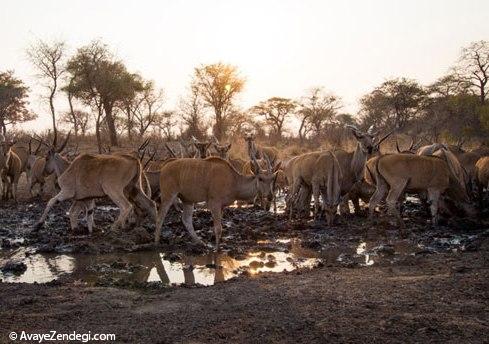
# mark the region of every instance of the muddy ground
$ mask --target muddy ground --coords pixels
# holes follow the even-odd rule
[[[58,205],[41,231],[33,232],[32,227],[45,206],[46,198],[29,199],[25,194],[18,203],[9,202],[0,204],[0,267],[10,263],[20,271],[3,272],[0,287],[0,343],[9,342],[8,335],[10,331],[45,332],[50,330],[117,334],[117,342],[131,343],[266,342],[319,342],[488,342],[489,324],[489,226],[487,221],[446,219],[439,229],[430,228],[425,212],[417,203],[407,203],[404,215],[410,233],[407,238],[400,238],[397,229],[384,218],[373,226],[360,216],[340,217],[333,228],[328,228],[323,221],[290,221],[282,214],[274,214],[251,208],[225,210],[223,247],[220,254],[190,244],[176,211],[172,212],[166,222],[174,236],[163,239],[158,250],[152,247],[153,225],[149,220],[120,233],[109,232],[110,225],[118,213],[108,201],[98,201],[95,215],[96,233],[89,239],[82,227],[78,233],[70,233],[66,214],[69,204]],[[31,272],[29,262],[32,257],[43,257],[47,262],[70,258],[70,270],[53,264],[48,283],[5,283],[19,281]],[[198,209],[194,221],[197,232],[206,242],[213,242],[210,213]],[[182,267],[182,281],[172,282],[173,273],[168,261]],[[296,270],[280,273],[258,272],[280,270],[284,262]],[[196,271],[204,271],[210,286],[203,286]],[[278,252],[287,258],[283,262],[275,261]],[[163,271],[157,269],[161,261],[166,262]],[[28,263],[27,271],[17,264]],[[152,281],[154,269],[159,277]],[[247,262],[238,267],[235,262]],[[303,264],[309,258],[312,264]]]

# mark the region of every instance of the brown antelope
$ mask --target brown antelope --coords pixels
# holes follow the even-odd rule
[[[467,212],[473,213],[473,209],[468,202],[467,196],[456,176],[452,173],[453,167],[449,166],[451,161],[435,156],[427,156],[408,154],[388,154],[370,159],[367,163],[367,167],[365,171],[365,180],[376,186],[376,190],[370,200],[369,205],[370,220],[372,219],[376,207],[385,197],[389,212],[395,216],[402,233],[404,232],[404,223],[397,208],[400,196],[405,192],[427,192],[432,218],[433,226],[438,226],[438,213],[440,197],[444,194],[461,204]]]
[[[478,187],[478,193],[479,201],[482,202],[482,198],[484,189],[489,190],[489,157],[482,157],[477,161],[475,170],[477,187]]]
[[[28,186],[29,191],[31,191],[32,179],[33,168],[37,159],[39,159],[38,154],[40,150],[42,143],[38,141],[38,147],[34,150],[36,151],[32,151],[32,139],[33,141],[32,137],[29,141],[28,148],[28,156],[26,162],[26,174]],[[31,194],[32,196],[32,191]]]
[[[155,244],[159,244],[163,222],[170,207],[177,197],[181,199],[183,206],[182,221],[191,237],[196,243],[204,244],[195,232],[192,223],[192,215],[195,203],[205,202],[213,217],[216,248],[218,250],[222,231],[222,209],[238,200],[252,200],[259,194],[266,196],[272,192],[272,184],[277,172],[261,173],[255,164],[255,175],[249,176],[243,175],[237,171],[225,160],[215,157],[204,159],[178,159],[170,161],[161,168],[160,180],[161,198],[161,205],[159,211],[155,234]]]
[[[13,142],[8,142],[4,140],[0,143],[0,170],[1,178],[3,185],[3,192],[2,197],[5,201],[11,198],[15,201],[17,200],[17,188],[19,179],[22,172],[22,162],[18,155],[12,150]]]
[[[19,158],[21,162],[21,173],[25,171],[27,175],[27,161],[29,156],[29,152],[28,151],[25,147],[19,146],[12,146],[11,149]]]
[[[360,213],[359,197],[360,193],[359,190],[367,190],[367,186],[357,185],[363,183],[364,167],[369,157],[380,154],[380,144],[390,136],[395,130],[390,131],[381,137],[378,136],[379,133],[373,131],[373,127],[370,127],[367,132],[363,132],[354,126],[350,125],[346,127],[349,128],[357,141],[357,145],[354,152],[347,152],[343,150],[335,150],[334,152],[340,164],[342,172],[342,176],[341,192],[344,197],[341,208],[348,209],[348,200],[351,199],[354,206],[355,214]],[[349,193],[353,188],[353,193]]]
[[[270,160],[270,162],[274,163],[278,160],[279,154],[279,150],[274,147],[269,147],[257,145],[255,142],[255,134],[247,134],[244,138],[247,144],[248,154],[250,158],[253,157],[256,159],[262,159],[266,157]]]
[[[330,152],[313,152],[301,155],[295,159],[292,168],[292,186],[290,194],[291,203],[290,212],[290,216],[292,219],[293,211],[293,207],[302,185],[306,185],[311,187],[314,199],[314,217],[317,217],[320,207],[320,194],[323,200],[323,205],[322,209],[325,211],[328,225],[332,225],[340,200],[342,172],[338,161],[334,153]]]
[[[72,199],[76,202],[89,202],[97,198],[108,196],[120,209],[119,216],[112,226],[112,231],[124,226],[128,217],[133,211],[133,205],[129,200],[133,200],[138,206],[146,211],[156,220],[156,208],[154,202],[143,192],[143,169],[138,158],[128,154],[112,155],[106,155],[84,154],[77,157],[59,177],[58,182],[61,190],[57,195],[50,199],[40,219],[36,225],[38,228],[42,226],[50,210],[57,202]],[[71,220],[73,216],[70,212],[70,222],[76,220]]]

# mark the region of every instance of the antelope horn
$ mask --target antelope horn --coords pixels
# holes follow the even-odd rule
[[[389,132],[385,135],[378,141],[377,145],[379,145],[393,133],[394,133],[395,129]]]
[[[50,149],[52,148],[51,146],[44,141],[41,137],[36,134],[34,134],[37,138],[36,140],[41,144],[43,144]]]
[[[173,158],[176,158],[177,157],[176,154],[171,147],[169,147],[168,143],[166,143],[164,144],[167,150]]]
[[[147,139],[139,146],[138,151],[140,151],[144,150],[149,143],[150,141],[149,137],[148,139]]]
[[[143,170],[146,170],[147,167],[151,161],[153,161],[154,158],[156,154],[157,150],[155,148],[153,152],[153,153],[144,165]]]
[[[54,149],[56,149],[56,152],[61,153],[66,146],[67,143],[70,137],[71,133],[71,130],[66,137],[63,143],[62,144],[59,149],[54,148],[57,146],[53,146]]]
[[[32,155],[32,149],[31,145],[32,141],[32,138],[29,139],[28,148],[28,154],[31,155]]]
[[[254,174],[258,174],[260,172],[260,168],[255,156],[252,156],[251,159],[252,167],[253,167],[252,169],[254,173]]]
[[[397,137],[396,140],[396,148],[398,153],[401,153],[401,151],[399,147]]]
[[[272,165],[268,156],[266,154],[265,156],[265,160],[267,164],[267,171],[270,173],[272,173],[273,169]]]
[[[39,140],[39,143],[35,151],[34,150],[34,155],[37,155],[41,147],[42,144]]]
[[[414,146],[414,140],[415,139],[411,138],[411,143],[408,150],[411,151],[413,150]]]

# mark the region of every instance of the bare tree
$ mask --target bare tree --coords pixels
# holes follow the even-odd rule
[[[481,105],[485,105],[489,78],[489,42],[485,41],[472,42],[468,47],[463,48],[462,52],[455,70],[460,77],[468,81],[472,87],[476,89],[479,96]]]
[[[297,114],[301,123],[299,129],[299,136],[302,141],[308,132],[314,132],[316,136],[319,136],[324,128],[325,124],[335,122],[338,110],[342,107],[340,98],[335,95],[325,92],[323,88],[319,87],[316,87],[311,89],[305,97],[303,97],[300,103],[300,108]]]
[[[49,92],[48,96],[52,120],[53,131],[56,139],[57,135],[56,116],[54,101],[59,85],[60,80],[65,70],[64,60],[66,56],[66,44],[62,41],[47,42],[40,40],[38,42],[30,46],[27,51],[28,58],[37,70],[39,79],[45,80],[45,85]]]
[[[155,90],[152,82],[150,82],[139,95],[135,97],[136,106],[134,106],[133,113],[133,119],[138,129],[139,136],[142,137],[149,127],[153,125],[159,125],[164,119],[162,108],[164,100],[164,95],[163,90]]]
[[[179,111],[181,114],[181,118],[186,128],[183,134],[188,137],[194,136],[199,139],[204,139],[208,126],[205,120],[205,105],[199,95],[196,89],[192,88],[188,97],[180,100],[179,107]]]
[[[239,76],[237,67],[228,64],[216,63],[218,64],[206,65],[195,68],[193,81],[192,82],[192,87],[199,96],[201,96],[205,104],[214,110],[215,120],[213,131],[218,140],[221,140],[225,134],[226,128],[226,121],[229,115],[234,112],[229,111],[232,107],[234,98],[243,90],[245,82],[243,78]]]

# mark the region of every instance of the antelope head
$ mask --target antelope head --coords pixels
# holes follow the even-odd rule
[[[264,210],[268,210],[272,201],[274,197],[275,187],[275,183],[281,163],[276,164],[273,168],[268,158],[267,160],[267,166],[266,170],[261,170],[259,164],[253,156],[252,161],[252,171],[255,176],[257,183],[257,195],[260,200],[261,198],[261,203],[263,206]]]
[[[250,157],[251,160],[252,156],[253,156],[256,158],[260,158],[256,149],[255,142],[255,136],[253,133],[249,133],[244,136],[244,140],[246,141],[248,150],[248,153]]]
[[[226,145],[221,145],[214,143],[214,147],[219,157],[223,159],[227,159],[228,157],[228,153],[231,147],[231,143],[230,143]]]
[[[203,142],[199,141],[194,137],[192,135],[192,142],[197,151],[197,156],[203,159],[207,157],[207,152],[212,142]]]
[[[61,145],[57,148],[57,136],[55,133],[52,145],[46,143],[43,139],[39,137],[38,140],[48,148],[46,156],[46,162],[45,169],[48,174],[54,173],[56,170],[56,156],[59,156],[66,146],[71,135],[71,131],[70,131]]]
[[[29,141],[28,148],[28,152],[27,165],[30,170],[34,164],[41,147],[42,144],[41,141],[36,140],[31,137]],[[33,152],[32,147],[32,141],[34,140],[38,141],[38,145],[36,149]]]
[[[370,155],[379,153],[380,149],[380,144],[392,134],[395,130],[395,128],[382,136],[379,136],[379,131],[374,131],[372,125],[366,132],[362,132],[354,126],[348,125],[347,127],[350,129],[360,145],[361,149],[365,154]]]

